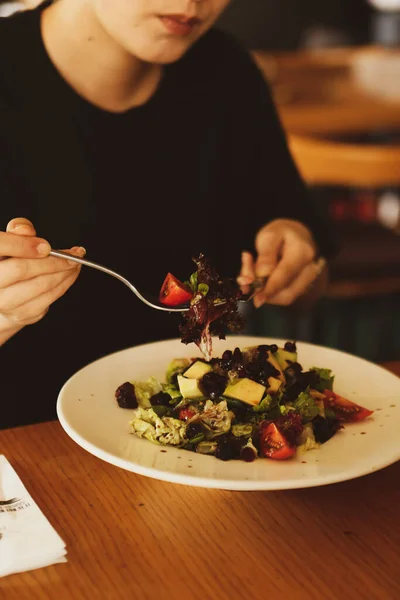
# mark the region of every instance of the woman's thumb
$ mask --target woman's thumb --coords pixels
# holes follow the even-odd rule
[[[255,244],[257,253],[257,257],[255,267],[255,271],[257,278],[262,278],[270,276],[272,272],[275,268],[279,261],[281,248],[283,240],[281,235],[280,235],[275,231],[269,230],[265,228],[258,233]]]
[[[13,218],[8,224],[6,230],[9,233],[26,236],[36,236],[36,231],[32,223],[28,219],[24,218]]]

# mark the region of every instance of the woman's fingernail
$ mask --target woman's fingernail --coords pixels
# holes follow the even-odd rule
[[[86,252],[86,249],[82,247],[74,246],[69,251],[70,254],[75,255],[81,257],[85,256]]]
[[[16,230],[21,231],[25,228],[26,232],[32,232],[32,227],[26,224],[16,224],[12,229],[13,232],[18,231]]]
[[[48,255],[51,249],[49,244],[45,242],[42,242],[37,245],[36,250],[39,255],[44,256]]]

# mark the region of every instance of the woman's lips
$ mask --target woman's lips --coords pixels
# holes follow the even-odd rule
[[[191,18],[184,15],[170,15],[166,16],[161,16],[160,19],[167,30],[171,34],[177,36],[185,37],[191,34],[194,29],[200,22],[200,20],[194,17]]]

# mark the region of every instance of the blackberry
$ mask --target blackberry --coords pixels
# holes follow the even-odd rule
[[[168,393],[162,392],[158,392],[160,393],[155,394],[150,398],[150,402],[152,406],[170,406],[171,397]]]
[[[199,387],[204,395],[212,400],[217,400],[223,393],[226,387],[228,380],[229,379],[225,376],[212,371],[205,374],[201,379],[199,383]]]
[[[115,393],[115,397],[118,403],[121,408],[138,408],[138,403],[136,395],[134,386],[130,382],[126,382],[118,387]]]
[[[204,432],[203,426],[198,422],[193,422],[188,425],[186,431],[186,435],[187,439],[191,440],[195,438]]]
[[[296,343],[294,342],[286,342],[284,346],[284,350],[290,352],[296,352],[297,350]]]
[[[229,438],[224,438],[219,441],[215,454],[216,458],[225,461],[232,460],[240,458],[243,445],[243,443],[240,439],[232,437],[227,437]]]

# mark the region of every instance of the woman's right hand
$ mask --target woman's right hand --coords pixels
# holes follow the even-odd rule
[[[0,345],[6,341],[25,326],[35,323],[42,319],[47,312],[50,305],[62,296],[76,280],[79,274],[81,266],[63,259],[48,256],[51,248],[46,240],[36,237],[36,232],[31,222],[23,218],[16,218],[8,223],[6,232],[0,231]],[[68,251],[77,256],[83,257],[85,253],[83,248],[75,247]]]

